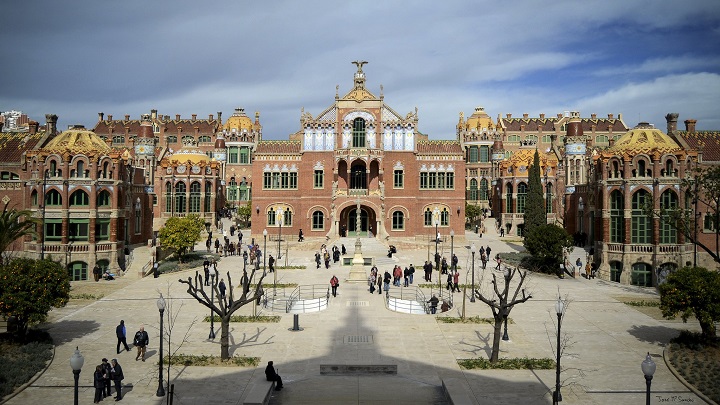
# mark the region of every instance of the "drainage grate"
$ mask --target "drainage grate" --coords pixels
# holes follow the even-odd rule
[[[369,301],[348,301],[347,304],[347,306],[352,307],[365,307],[369,306]]]
[[[359,343],[364,344],[372,344],[373,342],[373,336],[371,335],[350,335],[348,336],[344,336],[343,343],[346,344],[355,344]]]

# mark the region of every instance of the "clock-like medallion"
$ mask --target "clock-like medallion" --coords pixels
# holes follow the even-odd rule
[[[167,167],[166,172],[168,174],[172,174],[173,171],[172,167]]]
[[[180,174],[184,174],[186,172],[187,168],[185,165],[179,165],[177,168],[177,172]]]
[[[200,166],[196,165],[193,165],[191,169],[192,173],[194,174],[198,174],[202,171],[201,170]]]
[[[212,175],[212,170],[210,166],[207,166],[206,169],[206,174],[210,175],[211,173]]]

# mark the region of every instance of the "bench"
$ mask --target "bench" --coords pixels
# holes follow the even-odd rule
[[[275,387],[275,381],[266,381],[263,377],[262,379],[258,378],[253,381],[250,386],[243,402],[244,405],[267,405],[269,402],[271,394]]]
[[[475,403],[472,399],[472,392],[465,381],[457,378],[445,378],[441,380],[443,393],[448,402],[453,405],[474,405]]]

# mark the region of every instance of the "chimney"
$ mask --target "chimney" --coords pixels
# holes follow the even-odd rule
[[[686,129],[687,132],[691,133],[695,133],[696,131],[696,126],[697,120],[693,119],[689,119],[684,121]]]
[[[197,114],[192,114],[192,119],[194,122],[197,118]]]
[[[220,111],[217,112],[218,122],[220,124],[222,124],[222,112]]]
[[[99,112],[98,115],[98,121],[103,121],[104,119],[104,114],[103,112]]]
[[[615,142],[614,136],[610,136],[608,141],[609,143],[609,147],[613,147]]]
[[[158,113],[157,109],[151,109],[151,118],[153,121],[157,119],[158,116],[157,111]]]
[[[613,113],[609,113],[608,115],[608,119],[612,120],[613,118],[614,120],[614,115]]]
[[[528,113],[523,113],[523,117],[524,119],[528,119],[529,115]]]
[[[54,135],[57,131],[57,123],[58,119],[57,115],[53,114],[46,114],[46,132],[51,135]]]
[[[679,114],[677,113],[669,113],[664,117],[666,118],[667,126],[667,134],[671,134],[677,131],[677,121]]]
[[[540,113],[540,119],[545,119],[545,115],[544,113]]]
[[[209,121],[213,121],[214,117],[213,114],[209,114]]]
[[[29,134],[32,135],[36,134],[38,130],[39,124],[37,121],[34,121],[32,120],[28,122]]]
[[[113,119],[113,115],[109,114],[108,115],[108,121],[112,121]]]
[[[125,117],[125,121],[129,121],[130,119],[130,115],[126,114]]]
[[[567,127],[566,132],[567,137],[583,137],[583,131],[581,123],[580,114],[579,112],[574,111],[569,113],[570,117]]]
[[[556,115],[558,119],[561,119],[563,117],[561,113],[559,113]]]
[[[176,116],[175,120],[178,120],[179,122],[180,118],[180,114],[176,114]]]
[[[508,113],[507,115],[506,113],[506,118],[509,119],[513,118],[512,117],[512,114]]]
[[[591,114],[591,119],[593,120],[597,119],[597,115],[594,113]]]

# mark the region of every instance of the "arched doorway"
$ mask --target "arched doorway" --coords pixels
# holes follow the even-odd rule
[[[342,211],[340,220],[342,229],[343,226],[347,231],[347,236],[352,237],[357,236],[359,230],[359,236],[363,237],[368,236],[368,231],[371,231],[373,236],[377,235],[376,222],[376,217],[375,213],[371,208],[364,206],[360,206],[360,228],[357,230],[357,206],[353,205],[346,208]]]

